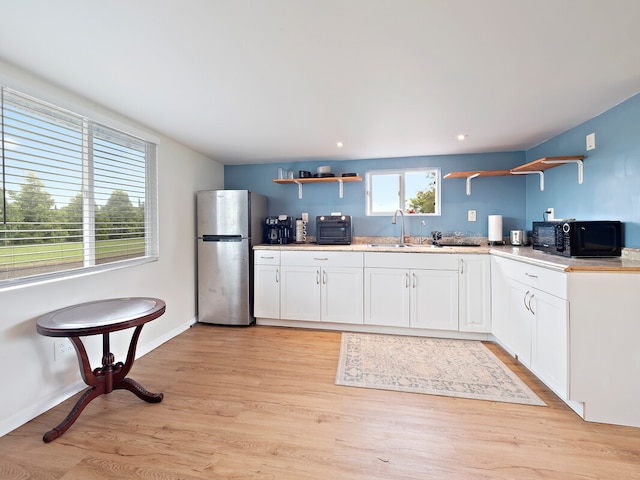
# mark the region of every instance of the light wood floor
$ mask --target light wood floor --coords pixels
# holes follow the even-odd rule
[[[549,406],[540,407],[334,386],[341,333],[260,327],[242,329],[198,325],[135,362],[131,375],[151,391],[162,391],[166,396],[161,404],[147,404],[125,390],[95,399],[66,434],[49,444],[42,443],[41,435],[64,418],[78,395],[0,439],[0,479],[204,479],[449,479],[453,480],[494,479],[640,479],[640,429],[584,422],[524,369],[495,346],[491,347]]]

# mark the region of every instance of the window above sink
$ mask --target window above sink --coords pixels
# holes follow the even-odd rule
[[[409,215],[440,216],[440,168],[422,168],[420,169],[394,170],[386,170],[366,172],[367,192],[367,207],[366,212],[367,216],[391,216],[398,209]]]

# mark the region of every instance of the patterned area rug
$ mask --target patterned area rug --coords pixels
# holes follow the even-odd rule
[[[340,357],[335,383],[339,385],[458,397],[494,401],[546,406],[544,402],[486,347],[479,341],[458,340],[391,335],[346,333],[342,334]]]

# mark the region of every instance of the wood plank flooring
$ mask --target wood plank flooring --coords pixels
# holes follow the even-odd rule
[[[42,434],[64,418],[79,394],[0,439],[0,478],[5,479],[218,479],[370,479],[443,479],[454,480],[497,479],[640,479],[640,429],[584,422],[525,369],[494,345],[489,345],[549,406],[540,407],[336,386],[334,382],[340,343],[340,333],[267,327],[235,328],[198,325],[136,361],[130,375],[152,391],[164,391],[165,397],[161,404],[146,404],[127,391],[117,391],[94,400],[66,434],[49,444],[42,443]]]

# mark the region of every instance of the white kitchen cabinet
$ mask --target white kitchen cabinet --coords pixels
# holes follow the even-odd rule
[[[515,280],[511,279],[508,282],[509,315],[511,326],[509,340],[509,348],[522,364],[530,368],[534,317],[532,313],[532,309],[530,304],[532,295],[531,288],[524,284]]]
[[[275,318],[279,318],[280,314],[280,252],[269,250],[259,250],[254,252],[254,317]]]
[[[410,327],[419,328],[458,331],[458,272],[451,270],[423,270],[411,269],[410,274]]]
[[[535,318],[531,352],[531,370],[548,386],[563,399],[568,399],[569,362],[568,309],[568,301],[533,288],[531,294],[530,307]]]
[[[358,324],[363,324],[363,267],[336,267],[328,266],[321,269],[321,320],[327,322]],[[363,255],[359,254],[361,260]]]
[[[363,324],[363,254],[359,252],[297,251],[283,251],[281,258],[280,317],[286,320],[303,320]]]
[[[405,269],[387,268],[364,268],[364,324],[404,327],[410,327],[410,291],[409,284],[410,280],[409,271]]]
[[[320,267],[312,266],[308,266],[282,265],[281,278],[281,294],[280,301],[281,307],[280,318],[284,319],[301,320],[320,320]]]
[[[565,273],[504,258],[498,257],[493,259],[495,270],[493,276],[494,334],[506,349],[512,353],[550,388],[563,399],[568,399],[569,372],[569,303],[567,299],[567,278]]]
[[[459,258],[459,331],[486,333],[491,332],[491,263],[488,255],[462,254]]]
[[[417,254],[372,252],[365,254],[364,282],[365,288],[364,297],[364,324],[458,331],[458,256],[450,254]]]
[[[510,342],[510,338],[511,324],[509,314],[509,289],[508,278],[504,270],[506,262],[492,255],[491,260],[491,332],[496,339],[507,349]]]

